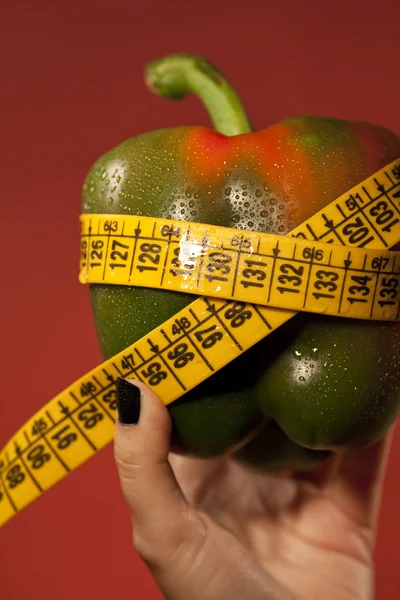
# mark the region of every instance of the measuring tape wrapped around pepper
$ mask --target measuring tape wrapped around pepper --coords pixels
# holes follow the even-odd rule
[[[400,255],[390,250],[400,239],[400,163],[399,159],[389,163],[293,229],[288,237],[182,220],[118,214],[82,214],[80,281],[92,284],[96,295],[111,287],[118,293],[130,286],[148,293],[154,288],[200,296],[136,342],[117,353],[70,386],[47,404],[22,427],[0,453],[0,524],[4,523],[54,484],[112,440],[115,420],[115,383],[118,377],[134,377],[152,386],[165,404],[171,404],[290,320],[298,311],[373,321],[400,321]],[[114,161],[112,173],[99,174],[99,180],[115,179],[117,189],[120,165]],[[207,160],[197,157],[206,172]],[[204,130],[195,130],[195,135],[203,135]],[[225,143],[214,138],[216,144]]]
[[[325,227],[334,210],[322,212],[303,228],[297,228],[293,238],[237,230],[201,224],[132,216],[82,215],[82,249],[80,279],[81,283],[95,283],[129,285],[162,289],[299,311],[313,312],[354,318],[396,321],[399,317],[399,303],[397,291],[400,281],[400,255],[395,252],[379,252],[363,248],[377,239],[389,247],[391,237],[398,235],[397,222],[392,209],[385,209],[392,221],[382,233],[370,231],[370,224],[355,228],[362,219],[358,216],[362,205],[355,200],[345,203],[346,212],[338,203],[333,207],[343,220],[341,227]],[[349,250],[337,243],[345,244],[345,239],[351,244],[364,239],[362,246]],[[376,202],[378,220],[382,211],[378,203],[387,207],[387,202]],[[312,232],[314,239],[312,246],[306,236],[307,231]],[[90,260],[94,249],[98,261]],[[375,205],[369,208],[374,215]]]

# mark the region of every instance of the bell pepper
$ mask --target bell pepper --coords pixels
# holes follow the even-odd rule
[[[83,212],[88,213],[131,214],[178,219],[284,235],[352,187],[400,155],[400,139],[388,129],[365,122],[310,116],[287,119],[254,133],[238,97],[221,73],[202,58],[189,55],[174,55],[151,63],[147,70],[147,83],[152,90],[171,99],[180,99],[192,91],[202,100],[210,113],[216,130],[193,126],[170,128],[143,134],[119,144],[97,160],[86,177],[83,192]],[[268,468],[304,468],[326,458],[330,451],[368,444],[382,436],[397,415],[400,398],[400,326],[394,323],[370,322],[300,313],[277,330],[177,401],[169,405],[175,445],[188,454],[206,457],[238,452],[237,457]],[[121,351],[193,301],[193,295],[153,289],[93,284],[90,289],[91,301],[102,354],[106,359]]]

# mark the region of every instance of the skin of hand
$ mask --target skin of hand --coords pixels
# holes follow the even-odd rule
[[[134,547],[151,572],[166,600],[298,600],[371,600],[374,596],[374,570],[373,557],[378,511],[385,468],[390,446],[391,432],[382,440],[370,447],[339,455],[319,470],[307,475],[272,475],[254,471],[227,457],[205,460],[188,458],[170,453],[171,423],[167,409],[152,390],[139,381],[129,380],[140,389],[140,416],[137,424],[126,426],[117,421],[115,432],[115,458],[123,493],[132,519]]]

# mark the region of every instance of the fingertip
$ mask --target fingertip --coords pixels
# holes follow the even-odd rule
[[[120,377],[116,383],[117,416],[117,421],[124,426],[137,425],[140,416],[141,406],[141,397],[142,393],[140,388],[134,382]]]
[[[170,428],[171,424],[169,413],[166,407],[156,393],[148,386],[139,380],[119,378],[116,385],[117,409],[118,421],[123,425],[157,426],[163,428]]]
[[[119,378],[116,385],[117,409],[117,417],[114,439],[114,451],[115,459],[121,478],[125,483],[131,479],[146,478],[155,465],[159,466],[168,462],[168,456],[170,448],[171,426],[168,412],[158,396],[146,385],[138,380]]]

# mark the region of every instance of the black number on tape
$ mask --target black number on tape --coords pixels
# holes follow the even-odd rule
[[[114,389],[112,389],[101,397],[102,401],[108,404],[108,405],[111,410],[116,410],[116,393]]]
[[[179,227],[176,229],[173,228],[173,225],[169,226],[165,225],[161,227],[161,235],[164,236],[174,236],[179,237],[181,233],[181,231]]]
[[[32,435],[40,435],[47,427],[47,425],[43,417],[34,422],[34,424],[32,427]]]
[[[210,268],[209,270],[213,270],[213,268],[217,268],[218,269],[220,268],[224,265],[229,264],[232,260],[232,258],[228,255],[221,252],[211,252],[208,257],[211,262],[214,263],[215,267]],[[216,265],[221,265],[221,267],[220,266]]]
[[[224,277],[221,275],[228,275],[230,272],[230,268],[228,265],[233,260],[230,256],[225,254],[221,252],[213,252],[209,254],[208,259],[210,262],[207,264],[206,269],[209,273],[216,271],[220,275],[206,275],[205,278],[210,282],[214,280],[223,281],[228,281],[228,277]]]
[[[6,478],[9,482],[9,488],[13,489],[14,488],[20,484],[25,480],[25,474],[21,472],[21,467],[18,465],[16,465],[10,469],[6,476]]]
[[[31,467],[34,469],[38,469],[42,467],[46,462],[50,460],[51,456],[50,454],[45,452],[44,445],[40,444],[29,451],[27,457],[31,462]]]
[[[355,197],[354,197],[351,193],[349,197],[345,202],[345,203],[347,207],[350,211],[357,209],[357,202]],[[362,201],[361,197],[357,194],[355,195]]]
[[[382,281],[382,286],[384,286],[382,290],[381,291],[380,295],[384,297],[385,296],[389,295],[394,298],[397,294],[397,292],[396,291],[399,285],[399,280],[395,278],[383,278]]]
[[[371,235],[367,240],[366,237],[370,232],[369,228],[365,226],[361,218],[358,215],[354,220],[346,224],[343,228],[343,234],[348,237],[348,240],[351,245],[357,245],[357,243],[359,247],[363,247],[375,238]]]
[[[379,268],[385,269],[389,261],[389,258],[385,257],[375,257],[372,261],[372,268],[377,269],[381,269]]]
[[[323,250],[321,249],[310,248],[306,247],[308,248],[304,248],[302,255],[305,259],[309,260],[313,259],[314,260],[322,260],[323,258]]]
[[[141,253],[138,258],[139,262],[146,263],[147,261],[155,265],[158,265],[160,261],[160,257],[159,254],[162,248],[159,244],[151,243],[142,243],[140,246]],[[138,265],[137,268],[141,273],[146,270],[150,270],[157,271],[158,267],[154,266],[148,266]]]
[[[112,242],[112,250],[110,254],[110,258],[114,261],[119,260],[126,262],[128,259],[128,250],[122,251],[116,249],[118,248],[125,249],[129,249],[129,245],[123,244],[114,239]],[[120,267],[124,267],[124,264],[118,264],[114,263],[109,265],[111,268]]]
[[[107,232],[116,232],[118,229],[118,222],[116,221],[105,221],[104,224],[104,231]]]
[[[134,368],[135,364],[134,357],[133,359],[133,354],[128,354],[130,355],[123,355],[121,362],[121,368],[125,370],[131,370]]]
[[[259,269],[255,269],[245,268],[242,273],[243,277],[247,278],[254,277],[258,280],[263,280],[266,278],[266,274],[262,271]],[[244,284],[249,282],[242,282]]]
[[[83,410],[78,414],[78,419],[84,423],[84,427],[88,429],[92,428],[98,424],[103,418],[103,414],[99,412],[94,403],[91,403]]]
[[[185,317],[180,318],[182,319],[176,319],[176,321],[172,326],[172,334],[175,335],[179,334],[182,330],[189,329],[191,325],[190,321]]]
[[[251,286],[254,287],[264,287],[264,283],[257,283],[257,281],[263,281],[267,276],[265,272],[258,267],[267,267],[267,264],[258,261],[250,260],[246,260],[244,261],[247,266],[242,272],[242,276],[247,279],[253,278],[257,280],[255,281],[245,281],[241,280],[240,283],[246,288]]]
[[[56,440],[58,449],[63,450],[67,448],[73,442],[77,440],[77,434],[73,432],[68,432],[71,426],[67,425],[64,427],[51,437],[51,439]]]
[[[322,270],[318,270],[316,273],[316,280],[314,283],[314,288],[320,291],[316,292],[313,292],[313,296],[317,299],[326,298],[334,298],[334,294],[325,292],[335,292],[337,289],[337,284],[333,283],[339,279],[339,275],[335,272]],[[321,293],[320,290],[325,290]]]
[[[92,249],[90,253],[90,257],[92,261],[97,260],[101,261],[103,257],[103,254],[102,249],[105,243],[101,240],[93,240],[91,243],[91,247]],[[101,262],[91,262],[89,267],[93,268],[97,266],[101,266]]]
[[[193,360],[195,356],[193,352],[188,351],[188,345],[185,343],[179,343],[174,349],[170,351],[167,355],[169,359],[174,361],[174,367],[179,369],[187,365],[188,362]]]
[[[280,270],[283,275],[278,276],[278,281],[283,284],[288,284],[296,287],[300,286],[302,282],[302,278],[304,271],[304,266],[296,267],[290,264],[284,264],[280,266]],[[277,290],[281,293],[289,292],[294,293],[299,293],[301,290],[281,286],[277,286]]]
[[[382,287],[380,291],[379,296],[386,300],[379,300],[378,303],[381,307],[390,305],[394,305],[399,292],[398,288],[399,286],[399,280],[393,277],[391,278],[382,278]]]
[[[368,276],[352,276],[350,279],[359,285],[353,285],[349,287],[349,293],[354,295],[359,294],[363,296],[367,296],[371,291],[367,284],[373,279]]]
[[[182,265],[185,269],[192,270],[195,268],[195,262],[196,258],[195,255],[191,256],[184,256],[185,261],[193,261],[191,262],[184,262],[183,266],[182,263],[180,259],[181,255],[181,251],[180,246],[174,249],[174,257],[171,261],[172,266],[176,268],[169,271],[175,276],[181,272],[174,270],[182,267]]]
[[[202,348],[207,349],[213,347],[217,342],[223,338],[223,333],[219,331],[215,331],[217,328],[216,324],[206,329],[199,331],[195,332],[195,336],[198,341],[201,342]]]
[[[143,369],[141,372],[148,381],[149,385],[154,386],[158,385],[163,380],[167,378],[167,374],[162,368],[162,364],[158,362],[154,362],[149,365],[147,369]]]
[[[387,223],[394,217],[394,211],[390,209],[388,203],[384,200],[380,201],[373,207],[369,211],[371,216],[376,217],[375,220],[378,225],[383,225]],[[383,231],[390,233],[392,227],[400,221],[397,217],[389,224],[382,228]]]
[[[90,382],[84,384],[82,384],[80,388],[80,394],[82,398],[92,395],[96,392],[96,387],[94,383]]]
[[[153,254],[158,255],[161,251],[161,246],[157,244],[153,243],[152,244],[148,243],[144,243],[140,245],[140,250],[145,254],[139,255],[139,261],[144,263],[148,260],[155,264],[159,262],[159,257],[151,255]],[[152,253],[148,255],[147,253]]]
[[[236,247],[241,246],[241,248],[243,248],[247,249],[251,247],[251,242],[249,238],[245,238],[236,236],[231,237],[231,242],[230,242],[233,247]]]
[[[231,308],[227,309],[224,315],[226,319],[231,320],[230,325],[234,328],[239,327],[244,324],[246,320],[250,319],[252,316],[252,312],[249,310],[245,310],[245,303],[235,302]]]

